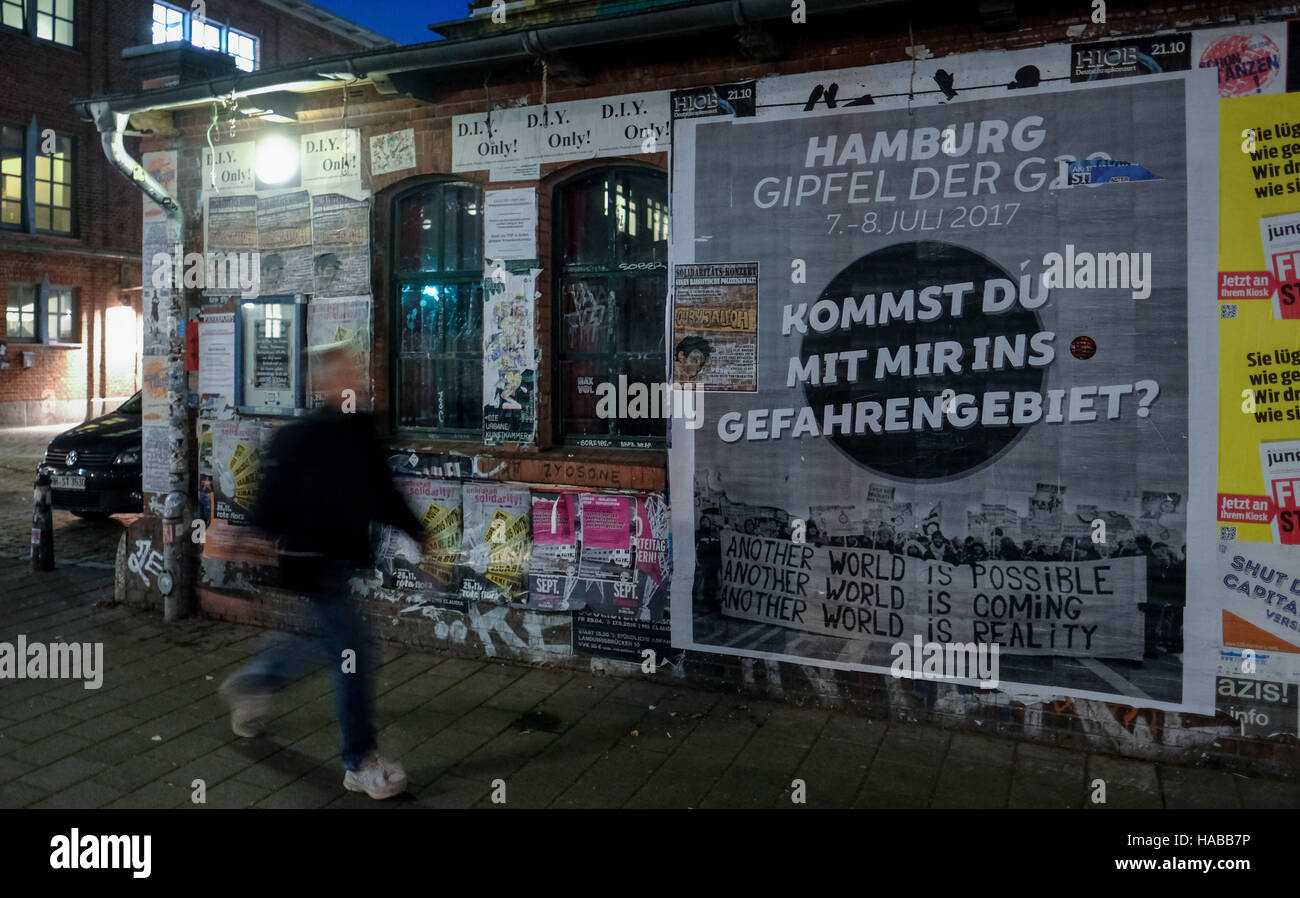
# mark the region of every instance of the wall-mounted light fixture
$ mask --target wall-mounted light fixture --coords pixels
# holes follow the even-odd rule
[[[299,149],[296,142],[280,134],[276,134],[264,138],[258,141],[254,157],[254,171],[258,188],[296,187],[300,181],[299,160]]]

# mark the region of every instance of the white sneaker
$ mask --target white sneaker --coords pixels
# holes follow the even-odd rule
[[[375,752],[371,752],[363,761],[360,767],[354,771],[346,771],[344,781],[345,789],[363,792],[375,799],[386,799],[397,795],[406,790],[407,777],[400,763],[385,760]]]
[[[247,738],[257,737],[265,732],[267,722],[274,712],[273,696],[269,693],[251,693],[241,691],[234,687],[235,676],[231,675],[219,686],[219,693],[231,711],[231,728],[235,735]]]

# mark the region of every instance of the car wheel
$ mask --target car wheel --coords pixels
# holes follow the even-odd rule
[[[91,521],[108,521],[111,517],[111,513],[106,512],[84,511],[71,511],[74,515],[83,519]]]

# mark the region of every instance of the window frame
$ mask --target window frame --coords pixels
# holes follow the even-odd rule
[[[0,218],[0,229],[27,232],[29,219],[27,208],[27,202],[33,191],[29,189],[27,184],[29,172],[33,167],[28,161],[27,144],[27,131],[26,126],[0,121],[0,129],[11,128],[17,132],[20,151],[19,159],[21,166],[19,176],[19,196],[17,201],[19,206],[19,221],[15,223],[6,223]],[[0,191],[2,191],[4,174],[0,171]],[[0,145],[0,156],[3,156],[3,149]]]
[[[568,432],[565,427],[567,393],[564,378],[564,362],[575,361],[604,365],[615,379],[622,373],[622,366],[631,361],[655,361],[653,353],[619,351],[566,353],[563,346],[564,284],[568,279],[627,279],[662,277],[662,312],[666,317],[669,288],[666,238],[664,242],[665,257],[662,269],[619,269],[620,260],[616,240],[617,228],[612,228],[608,233],[607,255],[601,262],[614,267],[600,267],[595,263],[564,262],[566,191],[581,189],[582,182],[600,183],[600,179],[625,174],[657,177],[662,179],[665,229],[669,212],[668,173],[653,165],[624,161],[586,168],[555,184],[551,192],[551,237],[552,291],[550,324],[551,332],[551,433],[555,446],[626,450],[665,449],[668,444],[668,422],[665,418],[663,434],[624,434],[618,432],[618,418],[610,418],[610,430],[604,433],[586,433]],[[667,379],[669,350],[665,336],[661,377]],[[607,324],[610,331],[617,334],[618,321]],[[622,308],[622,300],[616,300],[614,308]]]
[[[34,116],[27,126],[1,121],[0,125],[12,128],[19,132],[23,149],[20,182],[20,222],[16,224],[0,222],[0,231],[12,231],[39,236],[72,239],[80,238],[80,226],[78,208],[77,168],[78,142],[75,135],[58,131],[54,132],[57,140],[67,142],[68,182],[54,181],[52,167],[48,183],[51,188],[50,202],[39,205],[50,208],[50,223],[54,224],[54,211],[65,208],[53,204],[53,187],[57,184],[65,187],[68,193],[69,230],[65,231],[54,228],[41,228],[37,226],[37,211],[36,190],[37,185],[36,162],[38,157],[51,155],[39,152],[39,127]]]
[[[40,285],[23,282],[9,282],[6,289],[6,340],[11,343],[32,344],[41,344],[40,322],[41,318]],[[26,288],[31,290],[32,304],[32,331],[30,335],[20,333],[16,334],[8,329],[8,313],[13,301],[14,288]],[[20,304],[19,321],[21,326],[22,317]]]
[[[80,303],[79,288],[74,286],[49,284],[48,279],[39,289],[38,307],[45,326],[45,344],[72,344],[77,345],[81,343],[78,325],[80,321]],[[58,314],[51,306],[51,302],[55,297],[56,292],[66,291],[69,305],[68,314],[70,318],[70,330],[68,338],[63,338],[57,331],[50,328],[50,314]]]
[[[27,33],[28,29],[27,25],[28,21],[27,5],[30,0],[0,0],[0,28],[9,31],[13,31]],[[4,24],[4,11],[6,7],[18,7],[21,24],[17,26]]]
[[[74,136],[55,131],[56,141],[67,141],[67,162],[69,178],[66,183],[54,181],[52,156],[49,185],[51,189],[50,202],[45,204],[38,203],[36,196],[37,177],[36,168],[36,157],[52,155],[36,152],[29,157],[30,165],[25,165],[25,186],[31,187],[31,197],[30,206],[24,202],[24,209],[30,209],[31,219],[30,233],[48,236],[67,237],[77,237],[79,232],[76,197],[76,180],[77,142]],[[43,229],[38,226],[36,213],[39,206],[47,206],[50,210],[50,220],[52,226],[54,221],[54,211],[64,208],[53,203],[53,187],[57,184],[67,187],[68,195],[69,231],[63,231],[53,228]],[[26,169],[30,169],[30,175],[26,176]]]
[[[81,303],[80,286],[53,283],[47,277],[40,283],[10,281],[6,290],[6,341],[18,344],[74,347],[82,345],[81,322]],[[32,336],[16,335],[8,331],[8,311],[11,293],[14,287],[25,287],[32,291],[34,302],[34,332]],[[69,298],[71,325],[70,335],[65,340],[56,330],[52,334],[49,322],[51,297],[58,291],[67,291]]]
[[[64,18],[58,15],[58,0],[49,0],[51,12],[43,12],[39,9],[41,0],[25,0],[25,15],[28,25],[28,33],[37,40],[69,49],[77,49],[76,23],[77,19],[77,0],[68,0],[71,18]],[[66,22],[70,25],[71,43],[65,43],[57,39],[57,26],[59,22]],[[39,29],[42,17],[48,17],[51,22],[51,37],[46,38],[39,35]]]
[[[482,442],[484,438],[482,418],[483,392],[482,303],[479,307],[478,344],[474,353],[479,374],[479,389],[470,404],[480,411],[474,428],[443,427],[403,423],[402,363],[404,356],[402,345],[404,322],[401,303],[403,286],[434,283],[440,286],[463,287],[483,299],[484,259],[483,207],[485,190],[481,183],[456,175],[426,177],[394,193],[389,206],[390,247],[388,308],[390,320],[390,412],[393,433],[451,442]],[[400,263],[402,240],[400,213],[403,201],[435,187],[442,190],[449,186],[471,187],[475,190],[478,209],[477,222],[479,268],[445,270],[441,258],[446,216],[442,215],[436,226],[439,251],[439,270],[429,271],[402,270]]]
[[[173,41],[154,41],[153,26],[154,22],[153,11],[157,8],[162,8],[181,15],[181,35],[180,40],[200,49],[211,50],[232,57],[239,69],[246,72],[257,71],[260,67],[260,40],[257,36],[233,27],[227,22],[217,21],[210,17],[203,18],[200,23],[218,31],[218,47],[210,48],[194,41],[194,27],[192,10],[159,0],[153,0],[150,11],[149,39],[152,46]],[[247,58],[234,53],[230,48],[230,35],[237,35],[251,41],[253,54],[250,69],[246,69],[239,65],[239,61]]]

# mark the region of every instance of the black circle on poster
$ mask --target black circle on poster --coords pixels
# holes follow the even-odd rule
[[[940,429],[914,428],[910,400],[917,397],[930,403],[950,389],[948,408],[959,411],[972,405],[968,399],[952,399],[968,393],[977,412],[987,392],[1042,392],[1045,370],[1026,363],[1036,356],[1029,339],[1042,330],[1038,315],[1016,303],[1001,313],[983,313],[984,282],[1001,278],[1019,285],[1019,280],[979,253],[957,246],[930,240],[893,245],[862,256],[841,271],[818,297],[839,304],[848,296],[860,303],[870,293],[881,307],[886,292],[900,298],[910,289],[919,300],[922,287],[972,282],[975,287],[964,294],[959,317],[952,314],[952,295],[940,294],[944,312],[932,321],[891,320],[875,327],[862,323],[818,333],[809,325],[800,350],[800,358],[865,349],[869,354],[859,365],[856,383],[847,381],[847,363],[838,363],[836,383],[804,384],[805,394],[821,427],[825,405],[839,412],[845,403],[853,404],[855,424],[857,402],[878,402],[883,410],[890,399],[908,398],[907,430],[845,434],[838,427],[829,439],[856,463],[875,472],[903,480],[922,481],[949,478],[975,471],[1009,449],[1029,425],[1012,425],[1010,400],[1001,407],[1008,424],[984,426],[978,417],[973,425],[960,430],[945,416]],[[904,377],[893,373],[876,380],[878,350],[910,346],[912,362],[917,363],[919,344],[930,344],[929,363],[934,366],[939,341],[960,343],[960,371]],[[1021,368],[995,365],[995,345],[1005,349],[1022,345],[1026,364]],[[977,338],[988,338],[988,368],[972,372]],[[1036,299],[1045,288],[1031,284]]]

